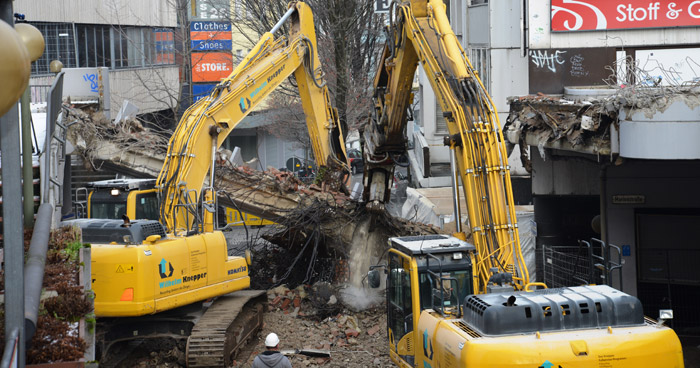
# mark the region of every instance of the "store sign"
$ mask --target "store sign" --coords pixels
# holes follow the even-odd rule
[[[232,42],[231,23],[229,22],[201,21],[194,21],[190,23],[191,50],[196,51],[213,51],[232,50]]]
[[[204,53],[194,52],[191,57],[192,65],[192,82],[218,82],[223,78],[227,77],[232,72],[233,66],[233,59],[231,53],[221,52],[208,52]]]
[[[195,39],[207,39],[212,37],[216,34],[217,39],[231,39],[231,32],[232,30],[230,22],[200,21],[192,21],[190,24],[190,28],[191,36]]]
[[[700,0],[672,0],[660,1],[638,0],[551,0],[551,28],[552,32],[565,31],[580,31],[626,29],[651,28],[662,28],[700,26]]]
[[[232,40],[191,40],[191,49],[194,51],[201,51],[224,50],[232,50]]]

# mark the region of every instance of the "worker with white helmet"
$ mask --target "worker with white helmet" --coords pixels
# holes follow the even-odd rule
[[[288,358],[280,353],[279,348],[279,337],[274,332],[267,335],[265,341],[265,345],[267,350],[255,357],[251,368],[292,368],[291,364]]]

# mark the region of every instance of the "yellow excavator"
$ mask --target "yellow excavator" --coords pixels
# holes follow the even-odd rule
[[[74,214],[79,218],[120,219],[125,215],[130,219],[142,219],[158,220],[160,215],[158,197],[158,192],[155,188],[156,179],[132,178],[128,179],[113,179],[89,182],[85,186],[76,189],[76,198],[80,199],[73,202]],[[225,230],[233,226],[261,226],[275,224],[273,222],[238,210],[235,203],[231,204],[227,203],[228,198],[219,196],[220,201],[214,221],[217,229]]]
[[[156,183],[159,220],[135,219],[79,219],[72,222],[81,227],[84,242],[91,243],[91,269],[95,311],[98,322],[98,337],[103,355],[116,343],[137,339],[158,338],[187,339],[186,356],[188,367],[229,366],[237,351],[261,326],[264,291],[246,290],[250,285],[250,257],[229,256],[225,237],[221,231],[214,231],[213,217],[216,210],[214,183],[215,153],[227,135],[267,96],[291,75],[296,79],[317,164],[341,173],[349,173],[343,138],[336,111],[330,104],[329,93],[323,81],[311,9],[304,2],[294,2],[270,32],[265,33],[257,44],[228,77],[222,80],[209,96],[197,102],[184,113],[169,143],[167,155]],[[274,34],[289,21],[289,36],[275,38]]]
[[[377,287],[381,284],[380,268],[386,271],[388,340],[391,359],[401,367],[683,367],[682,349],[678,338],[672,329],[645,317],[639,299],[605,285],[549,289],[544,284],[531,281],[521,252],[506,151],[495,107],[451,28],[442,0],[408,0],[392,4],[387,41],[374,81],[375,110],[364,129],[363,140],[365,199],[370,210],[381,211],[388,200],[395,161],[407,150],[405,129],[414,74],[420,62],[441,106],[450,134],[444,139],[451,152],[454,203],[457,232],[451,236],[438,235],[391,238],[387,265],[373,266],[368,275],[369,286]],[[469,220],[470,240],[462,228],[459,196],[464,195]]]

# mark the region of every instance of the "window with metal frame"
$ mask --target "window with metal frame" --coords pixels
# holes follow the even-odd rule
[[[31,64],[31,71],[32,75],[50,74],[50,69],[49,67],[52,60],[59,60],[63,63],[64,67],[71,68],[77,66],[76,57],[75,38],[76,36],[73,24],[67,23],[40,23],[32,22],[31,24],[36,27],[44,37],[45,43],[45,47],[44,52],[39,59]]]
[[[469,51],[469,55],[470,61],[473,67],[477,72],[481,81],[489,94],[491,93],[490,84],[490,50],[487,48],[471,48]]]
[[[173,29],[167,28],[137,27],[117,27],[106,25],[59,23],[32,23],[44,36],[46,45],[44,54],[32,64],[32,75],[50,74],[49,66],[52,60],[60,60],[65,68],[84,67],[106,67],[113,69],[147,67],[155,65],[170,65],[175,63],[175,50]]]

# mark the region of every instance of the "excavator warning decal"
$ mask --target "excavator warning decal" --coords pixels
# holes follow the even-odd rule
[[[117,273],[134,273],[135,269],[135,266],[132,264],[118,264],[115,271]]]

